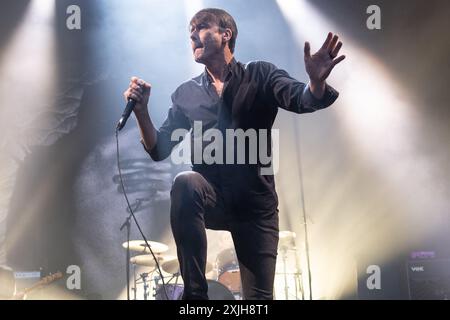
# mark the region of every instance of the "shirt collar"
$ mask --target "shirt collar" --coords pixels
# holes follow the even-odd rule
[[[233,74],[233,70],[237,63],[236,59],[233,57],[231,61],[226,66],[228,73],[225,81],[229,80],[230,75]],[[206,69],[206,66],[203,73],[203,78],[206,84],[210,85],[212,83],[212,79],[210,75]]]

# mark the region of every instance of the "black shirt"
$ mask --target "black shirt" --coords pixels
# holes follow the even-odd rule
[[[269,137],[267,141],[267,150],[271,150],[270,132],[279,108],[300,114],[313,112],[330,106],[338,97],[338,93],[331,87],[327,85],[323,98],[319,100],[312,95],[309,86],[290,77],[288,73],[267,62],[260,61],[243,64],[233,59],[228,66],[228,74],[224,83],[222,95],[218,95],[206,70],[200,75],[180,85],[172,95],[172,105],[168,112],[168,116],[157,133],[157,144],[151,151],[147,150],[153,160],[158,161],[167,158],[178,141],[171,141],[172,131],[181,128],[188,130],[192,129],[195,121],[201,121],[203,132],[212,128],[218,129],[225,134],[225,129],[266,129]],[[193,170],[199,172],[219,190],[225,201],[229,212],[243,218],[271,214],[277,210],[278,203],[273,174],[261,175],[261,167],[268,166],[259,162],[249,162],[248,144],[245,144],[246,164],[237,164],[235,151],[235,162],[226,164],[217,163],[211,164],[193,162]],[[191,133],[191,149],[195,139]],[[202,149],[207,146],[209,142],[203,142]]]

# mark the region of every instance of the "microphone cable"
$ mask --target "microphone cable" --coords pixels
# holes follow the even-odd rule
[[[146,245],[149,249],[152,256],[156,264],[158,273],[161,277],[164,294],[167,300],[169,300],[164,279],[162,272],[160,268],[159,262],[149,244],[147,239],[144,234],[134,214],[127,196],[122,177],[121,169],[120,164],[119,143],[119,139],[118,134],[119,130],[117,127],[115,131],[116,143],[117,166],[119,173],[119,177],[121,185],[126,202],[131,215],[141,235],[144,240]],[[128,248],[130,243],[127,243]],[[129,281],[129,279],[126,280]]]

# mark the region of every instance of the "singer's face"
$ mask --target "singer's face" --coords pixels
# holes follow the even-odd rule
[[[195,61],[204,64],[212,60],[216,56],[222,54],[224,49],[224,45],[222,39],[222,34],[218,25],[214,23],[210,22],[199,22],[190,26],[190,34],[191,44]]]

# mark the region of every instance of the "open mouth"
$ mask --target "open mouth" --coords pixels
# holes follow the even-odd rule
[[[194,46],[194,50],[193,48],[194,53],[197,49],[201,49],[204,47],[201,45],[198,45]]]

